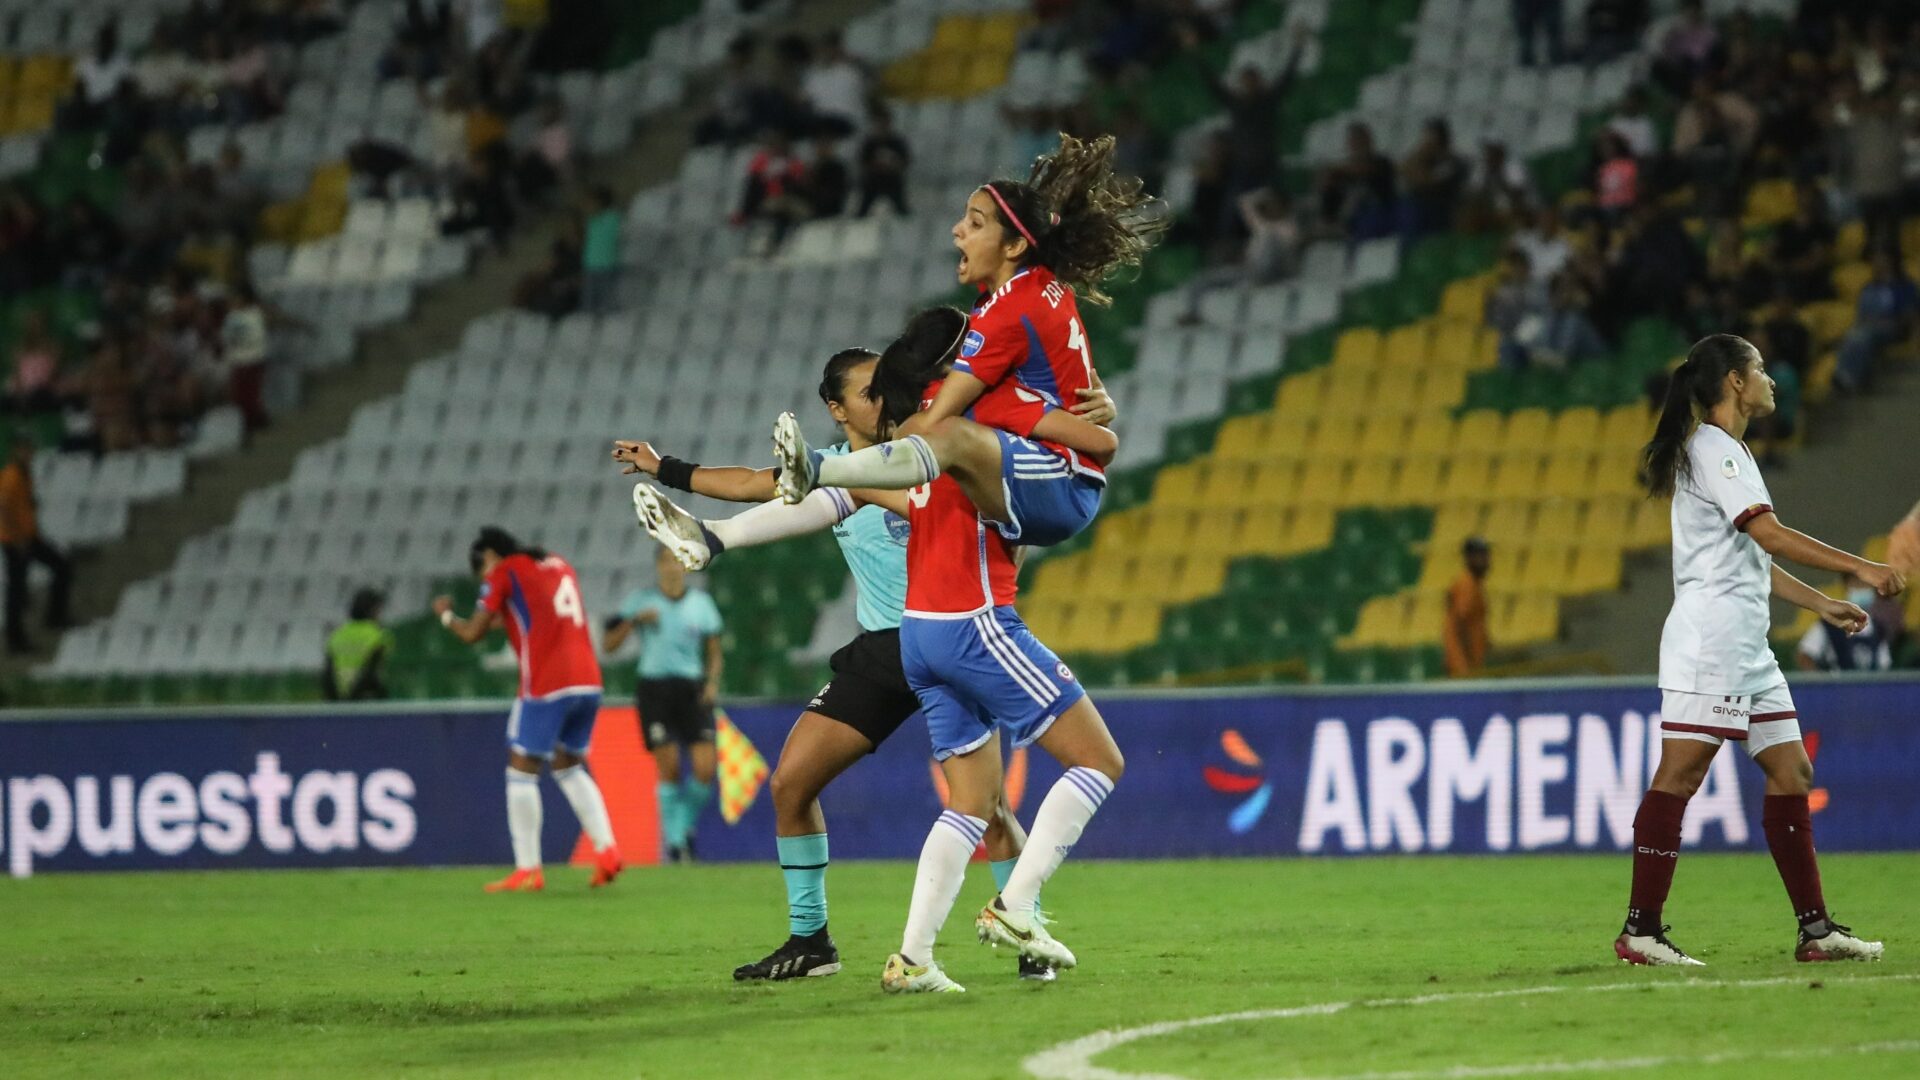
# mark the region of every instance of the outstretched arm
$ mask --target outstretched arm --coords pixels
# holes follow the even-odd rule
[[[970,373],[955,370],[948,373],[932,404],[900,426],[896,434],[896,438],[925,431],[934,424],[946,418],[963,416],[988,389],[988,384]]]
[[[1770,555],[1819,569],[1854,575],[1872,587],[1880,596],[1894,596],[1903,591],[1906,585],[1904,575],[1892,567],[1870,561],[1833,547],[1781,523],[1772,511],[1768,510],[1754,516],[1746,526],[1747,533]]]
[[[683,480],[685,490],[717,499],[739,502],[763,502],[776,498],[773,470],[731,466],[716,467],[692,466],[688,476],[670,477],[662,481]],[[614,443],[612,459],[627,466],[622,474],[642,473],[661,479],[663,462],[669,461],[647,441],[619,440]]]

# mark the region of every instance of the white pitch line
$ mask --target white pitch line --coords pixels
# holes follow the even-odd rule
[[[1735,980],[1612,983],[1588,986],[1544,986],[1505,990],[1431,994],[1400,998],[1338,1002],[1236,1012],[1097,1032],[1030,1055],[1021,1063],[1026,1072],[1040,1080],[1190,1080],[1173,1074],[1126,1073],[1093,1064],[1093,1057],[1124,1044],[1187,1030],[1229,1023],[1333,1015],[1352,1009],[1413,1006],[1452,1001],[1469,1001],[1570,993],[1595,993],[1648,990],[1747,988],[1821,981],[1827,988],[1920,980],[1920,973],[1829,980],[1807,975]],[[1920,1051],[1920,1040],[1903,1040],[1836,1048],[1743,1052],[1490,1066],[1455,1065],[1442,1069],[1350,1074],[1329,1080],[1464,1080],[1545,1073],[1574,1073],[1646,1068],[1675,1064],[1715,1064],[1739,1060],[1786,1059],[1846,1053],[1890,1053]]]

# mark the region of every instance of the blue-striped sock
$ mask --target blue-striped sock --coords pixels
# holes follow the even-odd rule
[[[803,936],[817,932],[827,925],[827,902],[825,878],[829,858],[828,837],[825,832],[792,837],[777,837],[776,842],[779,861],[785,882],[789,905],[791,934]]]
[[[997,890],[1004,892],[1019,861],[1017,857],[1012,859],[1000,860],[995,860],[990,863],[991,870],[996,883]],[[1036,894],[1035,904],[1038,909],[1039,899]]]
[[[668,849],[678,848],[684,844],[685,834],[684,816],[681,809],[680,786],[677,782],[662,780],[657,783],[656,792],[663,848]]]

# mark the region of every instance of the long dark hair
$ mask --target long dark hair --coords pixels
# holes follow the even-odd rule
[[[491,550],[498,557],[503,558],[522,553],[537,561],[544,560],[549,555],[546,550],[537,546],[524,544],[501,527],[490,525],[482,528],[470,547],[469,554],[469,565],[477,575],[482,565],[482,552]]]
[[[851,369],[860,364],[877,358],[878,354],[869,349],[856,347],[842,350],[830,357],[823,371],[823,376],[818,388],[818,393],[824,404],[844,404],[846,375]]]
[[[1692,466],[1683,448],[1697,421],[1719,403],[1725,391],[1726,375],[1746,368],[1758,351],[1744,338],[1730,334],[1714,334],[1695,342],[1682,364],[1671,374],[1656,431],[1641,453],[1640,483],[1652,497],[1671,498],[1679,481],[1690,476]]]
[[[1170,221],[1163,204],[1144,193],[1142,180],[1114,174],[1115,138],[1108,134],[1088,142],[1062,133],[1057,151],[1035,158],[1026,181],[996,180],[987,185],[997,194],[995,216],[1008,239],[1030,233],[1030,246],[1021,264],[1044,266],[1073,289],[1080,300],[1100,307],[1112,301],[1101,289],[1101,283],[1122,267],[1138,266]]]
[[[925,389],[932,382],[944,376],[956,355],[968,322],[967,315],[955,308],[943,306],[923,310],[912,317],[903,331],[882,353],[869,390],[869,395],[881,403],[883,419],[891,425],[901,424],[918,412]]]

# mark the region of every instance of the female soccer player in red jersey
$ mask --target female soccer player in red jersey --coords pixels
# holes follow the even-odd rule
[[[1758,351],[1743,338],[1719,333],[1698,341],[1673,376],[1655,434],[1643,453],[1642,482],[1651,495],[1671,499],[1675,599],[1662,634],[1660,655],[1663,743],[1661,761],[1635,818],[1631,897],[1626,922],[1614,946],[1619,958],[1633,964],[1700,965],[1666,938],[1661,916],[1677,863],[1684,811],[1724,740],[1739,741],[1767,776],[1762,828],[1799,922],[1796,960],[1879,959],[1882,943],[1862,940],[1831,920],[1822,893],[1807,802],[1813,776],[1788,688],[1768,643],[1769,599],[1773,594],[1851,633],[1863,628],[1869,616],[1853,603],[1827,597],[1773,563],[1776,557],[1859,578],[1887,597],[1906,587],[1900,572],[1826,545],[1779,522],[1754,457],[1742,441],[1750,421],[1774,412],[1773,382]]]
[[[919,487],[944,474],[953,476],[991,524],[1007,539],[1031,546],[1051,546],[1080,532],[1097,511],[1105,481],[1103,464],[1021,427],[974,423],[996,399],[1040,405],[1040,413],[1075,400],[1077,390],[1099,384],[1078,303],[1110,303],[1099,286],[1119,268],[1139,264],[1166,221],[1137,179],[1113,174],[1114,141],[1110,136],[1087,142],[1063,134],[1059,150],[1037,159],[1026,182],[994,181],[974,191],[953,231],[959,281],[981,290],[952,369],[930,407],[902,424],[893,441],[856,453],[830,458],[808,448],[791,413],[782,415],[775,429],[782,498],[795,503],[816,485],[895,490]]]

